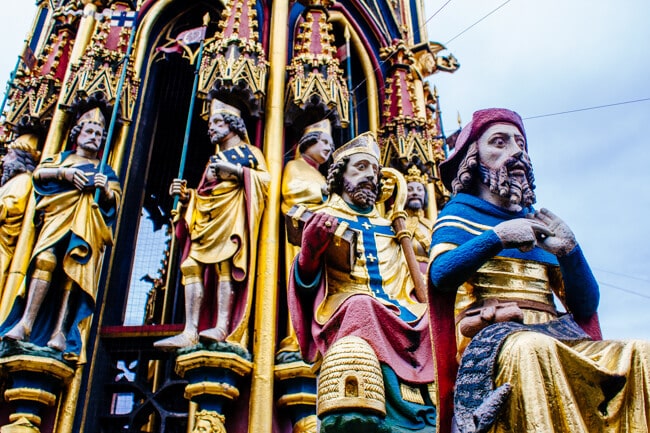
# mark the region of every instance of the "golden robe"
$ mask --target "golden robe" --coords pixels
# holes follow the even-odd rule
[[[45,250],[52,249],[57,259],[57,267],[52,276],[52,282],[34,323],[29,340],[35,345],[45,347],[50,338],[54,325],[53,321],[61,309],[60,301],[65,279],[71,279],[80,290],[72,290],[68,315],[69,327],[66,337],[66,358],[75,359],[82,363],[85,359],[83,348],[85,341],[84,333],[90,317],[94,311],[103,255],[106,246],[112,245],[112,226],[115,220],[120,201],[121,191],[117,176],[107,165],[104,171],[108,178],[108,184],[115,196],[115,201],[105,208],[98,206],[94,199],[96,188],[79,190],[67,181],[34,179],[36,240],[32,253],[25,281],[14,298],[12,307],[5,321],[0,326],[1,335],[16,324],[22,316],[30,279],[35,266],[36,256]],[[75,152],[66,151],[44,161],[36,168],[54,168],[73,167],[83,170],[89,177],[98,171],[99,161],[78,157]]]
[[[281,210],[284,215],[290,210],[292,206],[300,204],[311,210],[316,208],[324,203],[325,198],[322,193],[322,186],[326,183],[326,179],[315,167],[310,164],[300,155],[293,160],[288,162],[284,168],[282,180],[282,195]],[[295,352],[300,350],[293,327],[289,322],[288,329],[288,335],[280,344],[280,351],[286,351]],[[300,251],[300,247],[292,244],[285,239],[285,265],[286,275],[289,275],[292,263],[295,258]]]
[[[202,182],[197,191],[190,190],[190,199],[184,213],[184,219],[189,235],[190,246],[188,256],[202,264],[214,264],[232,259],[231,271],[233,280],[245,283],[244,293],[240,292],[235,302],[234,329],[225,341],[246,346],[248,322],[252,303],[253,283],[259,229],[268,191],[270,179],[263,154],[257,147],[243,144],[253,155],[257,161],[255,169],[243,166],[243,181],[224,180],[210,183]]]
[[[20,173],[12,178],[4,185],[0,189],[0,294],[3,293],[8,271],[13,257],[17,240],[20,233],[26,206],[32,190],[32,186],[31,173]]]

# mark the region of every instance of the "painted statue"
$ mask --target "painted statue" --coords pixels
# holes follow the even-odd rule
[[[428,197],[426,189],[427,177],[417,165],[413,164],[407,171],[405,178],[407,182],[407,200],[405,208],[407,214],[406,223],[406,227],[411,235],[411,243],[417,260],[425,277],[428,266],[431,237],[433,226],[433,221],[427,218],[425,214],[428,202]]]
[[[98,155],[106,139],[105,119],[99,107],[82,113],[69,135],[74,150],[65,151],[42,161],[33,173],[33,185],[36,203],[34,221],[38,233],[26,277],[27,293],[17,298],[7,319],[0,327],[0,333],[5,339],[27,341],[63,352],[66,358],[75,359],[80,355],[82,347],[81,322],[93,313],[104,251],[113,242],[112,231],[120,200],[121,190],[117,176],[109,166],[100,174]],[[94,201],[97,189],[100,193],[98,202]]]
[[[364,133],[335,151],[328,175],[330,198],[305,224],[300,251],[290,275],[289,294],[289,309],[304,358],[308,363],[323,359],[319,377],[317,410],[321,421],[321,432],[345,431],[360,422],[375,428],[399,432],[416,431],[435,432],[435,411],[428,388],[435,378],[426,304],[415,300],[414,285],[402,250],[389,221],[380,214],[375,204],[381,192],[381,170],[379,149],[373,133]],[[336,248],[348,248],[336,236],[346,228],[357,233],[356,254],[350,271],[335,260],[324,260],[340,254]]]
[[[32,175],[41,153],[37,150],[38,140],[35,134],[22,134],[7,146],[7,153],[2,159],[2,177],[0,181],[0,294],[2,294],[7,280],[7,275],[14,253],[16,243],[22,227],[25,210],[32,191]]]
[[[288,162],[284,168],[282,180],[282,196],[281,209],[284,215],[295,205],[302,205],[309,209],[313,209],[322,205],[327,199],[329,194],[325,177],[318,169],[327,163],[334,149],[334,145],[331,133],[331,125],[329,120],[325,119],[310,125],[306,127],[301,138],[298,143],[298,147],[295,159]],[[293,327],[289,326],[288,335],[280,344],[280,352],[296,352],[300,350],[297,343]],[[286,242],[285,248],[287,275],[289,274],[291,265],[300,250],[299,246]]]
[[[212,97],[210,104],[210,113],[208,133],[212,144],[216,146],[216,154],[210,158],[202,178],[196,190],[186,188],[186,181],[176,178],[169,189],[172,194],[178,194],[183,205],[183,220],[177,226],[177,235],[186,246],[181,265],[182,278],[185,289],[185,326],[182,333],[153,343],[155,347],[170,350],[192,346],[199,342],[199,338],[209,341],[224,341],[246,347],[252,298],[252,290],[258,234],[269,186],[270,178],[262,152],[256,147],[249,144],[245,124],[238,109]]]
[[[455,152],[440,165],[442,181],[454,195],[439,214],[432,237],[430,303],[433,319],[440,321],[447,313],[441,309],[442,300],[455,295],[454,317],[460,366],[455,384],[454,415],[460,432],[633,432],[650,430],[650,343],[641,341],[601,341],[596,314],[599,298],[598,285],[570,228],[558,216],[546,209],[533,210],[535,199],[532,169],[523,122],[519,115],[507,109],[487,109],[476,112],[460,134]],[[554,294],[561,300],[569,314],[559,312],[554,302]],[[436,349],[448,347],[436,337]],[[446,393],[443,377],[441,381],[441,399]],[[438,362],[438,368],[444,369],[445,362]]]

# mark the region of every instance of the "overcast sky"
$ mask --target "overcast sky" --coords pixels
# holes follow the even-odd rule
[[[650,126],[650,66],[647,44],[650,38],[650,2],[643,0],[616,2],[601,0],[509,0],[424,0],[429,40],[443,43],[462,65],[455,74],[439,73],[431,78],[441,98],[445,131],[449,134],[457,128],[457,112],[465,124],[475,110],[490,107],[512,108],[526,118],[644,99],[645,101],[525,120],[531,158],[534,163],[539,207],[547,207],[565,220],[574,231],[601,286],[600,318],[605,338],[650,338],[650,235],[647,222],[650,211],[650,153],[646,127]],[[32,0],[21,0],[4,9],[0,21],[0,80],[2,92],[30,26],[36,9]],[[502,4],[500,8],[464,33],[459,34]]]

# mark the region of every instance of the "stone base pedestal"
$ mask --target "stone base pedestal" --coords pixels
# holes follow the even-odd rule
[[[308,364],[302,361],[293,362],[275,365],[275,378],[279,388],[279,392],[278,407],[287,411],[291,420],[293,427],[292,433],[317,433],[316,403],[317,395],[316,373],[312,371],[312,365]]]
[[[252,364],[245,354],[223,351],[204,350],[200,348],[194,351],[186,350],[179,353],[176,362],[176,373],[188,380],[184,397],[197,404],[197,410],[194,421],[195,429],[203,424],[210,427],[214,432],[225,433],[225,407],[228,403],[237,399],[240,395],[239,386],[240,379],[249,375],[252,370]]]
[[[65,362],[45,356],[22,354],[15,354],[8,356],[0,357],[0,367],[9,378],[9,385],[4,394],[4,399],[15,408],[8,418],[11,423],[0,428],[0,433],[20,433],[27,432],[34,433],[39,431],[43,415],[46,410],[55,406],[58,397],[62,386],[74,376],[74,369]]]

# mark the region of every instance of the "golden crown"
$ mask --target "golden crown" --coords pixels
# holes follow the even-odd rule
[[[38,139],[36,135],[32,134],[22,134],[11,143],[7,147],[8,149],[19,150],[30,153],[36,162],[40,158],[41,152],[37,150],[38,143]]]
[[[326,133],[331,136],[332,132],[331,131],[331,124],[328,119],[324,119],[320,121],[307,126],[304,131],[304,135],[309,133],[316,132]]]
[[[333,154],[333,162],[335,163],[343,158],[353,154],[364,153],[372,155],[380,162],[380,150],[375,136],[373,132],[369,131],[360,135],[338,148]]]
[[[428,182],[428,176],[422,172],[417,166],[414,165],[410,168],[409,168],[405,177],[407,182],[417,182],[426,185]]]
[[[99,108],[94,108],[82,114],[75,124],[79,125],[90,122],[100,125],[103,128],[105,128],[105,119],[103,114]]]
[[[212,99],[210,106],[210,115],[212,116],[218,114],[229,114],[233,115],[237,117],[241,117],[241,111],[233,106],[227,104],[220,100],[216,99]]]

